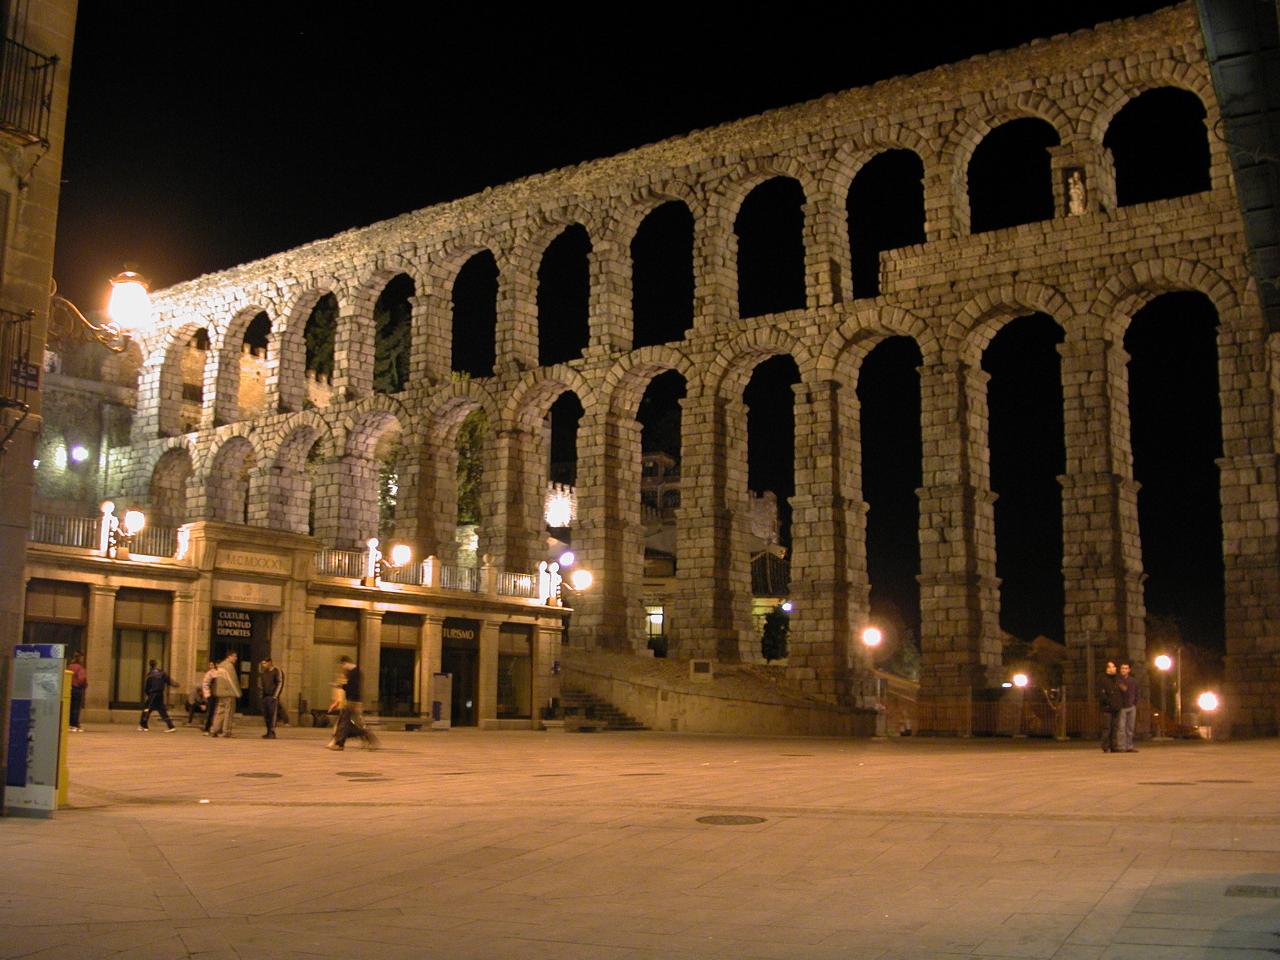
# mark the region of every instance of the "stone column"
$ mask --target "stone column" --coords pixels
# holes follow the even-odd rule
[[[454,557],[457,508],[457,449],[433,433],[422,444],[407,445],[398,465],[400,494],[397,515],[397,537],[413,545],[415,560],[430,556]]]
[[[362,703],[366,714],[376,714],[380,711],[379,700],[381,630],[384,615],[383,611],[360,610],[360,633],[358,663],[363,675]]]
[[[535,467],[530,449],[539,446],[531,431],[524,428],[498,427],[491,431],[487,444],[486,468],[483,480],[486,514],[482,527],[482,551],[493,556],[495,564],[502,570],[532,570],[541,550],[542,513],[545,467]]]
[[[1271,334],[1269,366],[1262,319],[1255,306],[1248,308],[1242,319],[1229,315],[1220,318],[1218,341],[1224,455],[1219,461],[1222,513],[1225,585],[1226,671],[1225,699],[1232,736],[1276,735],[1280,722],[1280,563],[1280,462],[1276,453],[1280,438],[1276,397],[1280,397],[1280,335]]]
[[[413,386],[444,382],[450,378],[452,361],[451,308],[450,297],[430,292],[408,298],[411,309],[411,339],[409,381]]]
[[[866,693],[874,702],[874,682],[865,692],[851,673],[851,666],[863,661],[851,659],[851,643],[855,628],[866,620],[870,600],[864,550],[857,548],[865,542],[865,505],[861,500],[856,423],[857,399],[852,391],[833,381],[795,384],[795,494],[793,498],[790,597],[793,602],[787,676],[802,689],[826,701],[848,703]]]
[[[270,463],[259,463],[249,471],[249,481],[247,495],[247,525],[259,527],[269,527],[272,519],[272,500],[277,490],[277,481],[280,470]]]
[[[513,373],[538,366],[537,284],[537,263],[532,261],[525,270],[518,263],[519,258],[511,256],[499,256],[497,260],[500,270],[497,299],[496,350],[495,374]]]
[[[636,610],[629,602],[637,584],[626,583],[625,551],[635,543],[628,541],[623,491],[630,491],[633,510],[638,511],[638,459],[640,426],[635,420],[624,421],[602,412],[583,417],[578,436],[577,518],[573,530],[573,544],[578,566],[591,572],[595,581],[590,589],[572,596],[574,637],[578,645],[591,649],[631,650],[629,621],[635,619]]]
[[[286,672],[286,696],[301,710],[301,700],[311,689],[315,670],[332,670],[332,664],[318,663],[315,651],[315,625],[318,606],[318,599],[306,595],[299,619],[302,627],[300,636],[286,636],[283,648],[273,652],[273,658],[280,658],[283,662],[279,664]],[[309,703],[307,709],[317,709],[328,704]],[[302,723],[300,715],[294,720],[298,725]]]
[[[350,455],[324,459],[318,464],[316,472],[316,496],[315,537],[340,549],[363,549],[368,538],[376,536],[378,528],[378,500],[377,496],[378,462],[370,459]]]
[[[1069,657],[1064,676],[1070,702],[1093,701],[1089,661],[1096,679],[1109,659],[1129,659],[1142,664],[1145,650],[1145,612],[1142,588],[1143,574],[1137,510],[1138,484],[1133,480],[1129,425],[1126,354],[1122,347],[1097,335],[1073,333],[1059,348],[1063,389],[1066,471],[1062,478],[1064,625]],[[1083,329],[1080,324],[1067,324],[1072,331]]]
[[[808,309],[831,306],[852,300],[852,267],[846,208],[843,199],[825,195],[810,197],[804,207],[806,303]]]
[[[169,668],[170,676],[179,683],[178,687],[166,691],[167,703],[183,703],[195,680],[203,674],[204,664],[196,662],[196,654],[199,644],[194,592],[189,591],[174,592],[172,604],[172,629],[170,639],[170,655]]]
[[[433,679],[435,674],[440,671],[442,662],[442,638],[443,616],[425,615],[422,620],[419,657],[419,708],[421,716],[430,718],[432,701],[434,697]]]
[[[532,694],[532,717],[534,729],[538,728],[542,708],[550,706],[552,699],[561,697],[561,685],[559,669],[562,654],[561,649],[562,629],[558,624],[539,621],[533,628],[531,657],[533,681]]]
[[[677,533],[678,576],[671,612],[670,653],[680,657],[716,657],[733,662],[752,652],[749,559],[743,537],[748,505],[745,452],[745,411],[740,401],[730,403],[709,393],[690,393],[682,402],[682,481]],[[760,653],[758,637],[753,652]]]
[[[238,397],[239,351],[238,346],[232,351],[221,339],[225,332],[216,340],[211,340],[204,368],[204,377],[202,391],[201,429],[208,429],[236,421],[238,412]]]
[[[589,260],[590,278],[589,313],[589,342],[584,357],[606,356],[631,350],[633,341],[632,266],[630,251],[613,236],[594,240]]]
[[[922,650],[921,699],[932,702],[964,697],[968,691],[995,683],[1002,656],[998,616],[998,581],[995,575],[994,498],[990,488],[987,454],[986,373],[959,361],[951,360],[920,367],[923,440],[922,486],[918,493],[920,504]]]
[[[708,207],[704,215],[694,218],[694,315],[692,333],[706,333],[734,320],[738,313],[736,264],[737,258],[737,239],[733,231],[732,219],[716,204]]]
[[[85,705],[85,719],[95,722],[110,722],[109,704],[115,666],[113,652],[115,601],[118,587],[91,584],[89,588],[89,607],[87,628],[85,664],[88,676]]]
[[[486,619],[481,621],[478,657],[478,687],[477,722],[481,728],[492,728],[496,725],[497,699],[497,684],[500,622]]]
[[[372,316],[364,317],[357,316],[357,306],[348,300],[340,300],[335,335],[333,386],[333,403],[369,396],[372,392],[375,347],[375,332]]]

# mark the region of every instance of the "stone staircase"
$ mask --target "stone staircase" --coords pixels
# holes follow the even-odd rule
[[[632,717],[624,713],[606,701],[580,690],[566,688],[561,691],[561,710],[566,719],[566,729],[571,718],[579,718],[600,724],[605,730],[647,730],[647,727]]]

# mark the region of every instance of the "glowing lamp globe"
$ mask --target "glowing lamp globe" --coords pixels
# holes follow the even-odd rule
[[[1027,675],[1022,673],[1018,673],[1012,676],[1012,681],[1015,687],[1020,688],[1025,688],[1029,683],[1029,679]]]
[[[135,509],[126,512],[123,519],[123,527],[127,535],[133,536],[140,532],[145,526],[146,520],[143,512]]]
[[[391,549],[390,555],[392,564],[396,566],[403,566],[409,563],[412,557],[412,551],[409,545],[405,544],[395,544]]]
[[[562,568],[566,568],[572,566],[576,560],[576,555],[571,551],[565,551],[560,556],[559,563]]]
[[[864,645],[870,648],[875,648],[881,645],[883,638],[883,634],[878,628],[872,627],[867,627],[863,632],[861,638]]]
[[[1173,661],[1171,657],[1162,654],[1155,658],[1154,663],[1157,668],[1162,671],[1167,671],[1171,669],[1173,665]]]
[[[135,271],[127,269],[110,280],[112,288],[108,305],[108,313],[112,321],[122,330],[138,333],[145,333],[151,328],[152,314],[148,281]]]
[[[1196,701],[1198,707],[1201,711],[1210,712],[1214,711],[1219,707],[1220,703],[1218,696],[1212,692],[1205,692],[1200,694]]]
[[[574,590],[578,591],[582,591],[590,588],[593,582],[593,576],[588,570],[578,569],[573,572],[570,577],[570,581]]]

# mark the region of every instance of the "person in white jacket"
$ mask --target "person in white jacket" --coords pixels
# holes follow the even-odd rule
[[[237,665],[237,654],[231,651],[224,660],[218,664],[216,682],[217,713],[213,724],[212,737],[231,737],[233,720],[238,699],[241,689]]]

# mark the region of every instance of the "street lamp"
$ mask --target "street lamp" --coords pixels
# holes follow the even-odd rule
[[[379,548],[379,538],[370,538],[367,542],[366,569],[365,584],[371,586],[379,586],[385,569],[399,569],[409,564],[412,559],[412,549],[406,544],[401,543],[392,545],[389,554],[385,554]]]
[[[152,317],[148,280],[134,270],[127,268],[110,280],[112,289],[108,306],[109,321],[98,323],[85,316],[73,302],[58,294],[56,283],[51,280],[49,330],[51,339],[91,338],[113,352],[124,352],[135,339],[150,328]]]
[[[102,504],[101,510],[103,515],[100,531],[100,545],[103,555],[111,559],[125,560],[130,559],[130,547],[134,538],[145,528],[146,520],[144,513],[136,509],[127,510],[122,517],[115,515],[115,504],[111,501],[107,501]]]
[[[1154,739],[1169,739],[1168,733],[1164,733],[1167,719],[1167,679],[1169,670],[1175,665],[1173,659],[1166,654],[1160,654],[1153,661],[1155,666],[1160,672],[1160,722],[1159,726],[1160,734]]]
[[[1198,695],[1196,703],[1199,709],[1202,713],[1207,713],[1211,714],[1217,711],[1221,704],[1220,698],[1214,692],[1206,691]],[[1212,724],[1207,725],[1202,723],[1201,726],[1207,731],[1205,735],[1206,739],[1212,739]]]
[[[883,634],[881,630],[873,625],[868,625],[861,634],[861,640],[867,652],[875,681],[875,699],[876,707],[875,738],[883,739],[886,735],[887,719],[885,715],[885,705],[883,701],[882,680],[875,665],[875,652],[883,642]]]

